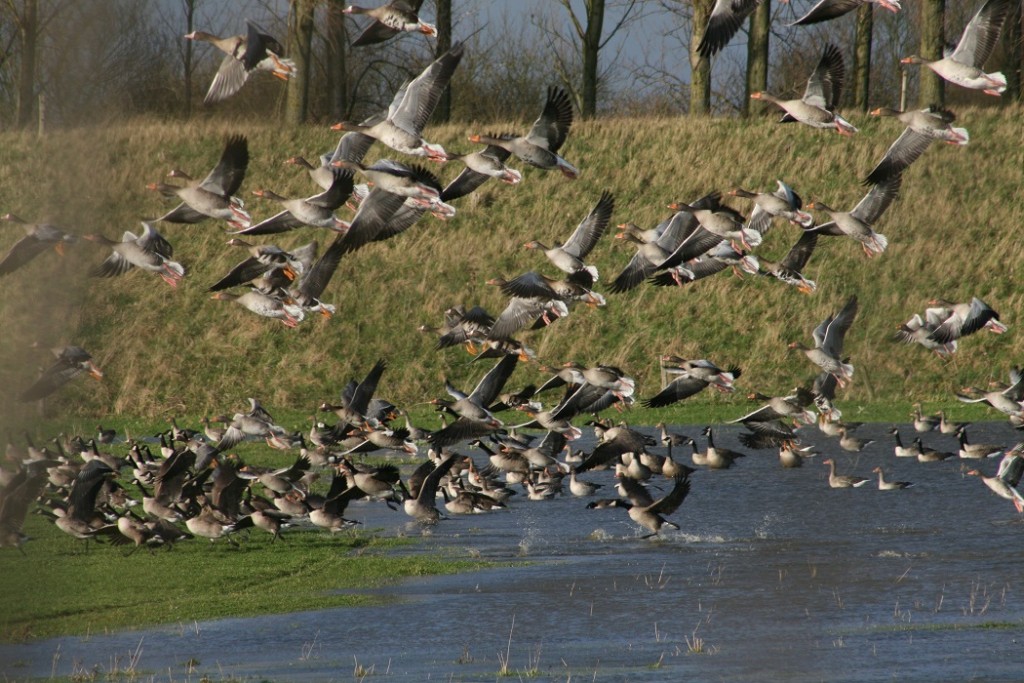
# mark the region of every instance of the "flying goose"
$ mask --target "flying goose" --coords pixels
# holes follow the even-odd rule
[[[930,61],[915,55],[900,60],[904,64],[923,64],[945,80],[969,89],[981,90],[988,95],[1000,96],[1007,88],[1007,77],[1001,72],[985,73],[982,67],[994,51],[1003,25],[1012,8],[1019,0],[987,0],[981,7],[964,29],[957,45],[952,51],[946,51],[941,59]]]
[[[204,104],[210,104],[228,98],[241,89],[250,74],[255,71],[267,71],[276,77],[286,81],[296,73],[296,66],[293,60],[282,57],[283,47],[276,39],[262,31],[253,21],[247,21],[247,34],[221,38],[202,31],[194,31],[184,36],[188,40],[208,42],[226,54],[204,98]]]

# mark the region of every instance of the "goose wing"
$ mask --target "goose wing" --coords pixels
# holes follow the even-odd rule
[[[703,35],[697,49],[701,56],[708,59],[725,47],[741,26],[746,17],[752,13],[760,3],[760,0],[716,0]]]
[[[894,200],[898,197],[902,181],[902,176],[894,175],[873,186],[850,213],[850,215],[870,225],[875,223]]]
[[[883,157],[865,179],[863,184],[876,184],[883,183],[889,178],[902,174],[930,145],[932,138],[908,127],[902,133],[890,146]]]
[[[418,76],[400,90],[392,104],[388,116],[397,126],[409,132],[418,134],[422,131],[440,99],[463,55],[463,42],[458,42],[434,61]]]
[[[688,375],[682,375],[670,383],[658,394],[641,402],[644,407],[652,408],[663,407],[697,394],[707,386],[708,382],[702,379]]]
[[[826,21],[839,17],[857,8],[867,0],[821,0],[810,9],[806,14],[789,25],[809,25]]]
[[[556,153],[564,143],[573,122],[573,109],[571,99],[564,89],[549,85],[544,109],[533,125],[526,138],[528,142]]]
[[[844,338],[857,314],[858,308],[858,302],[855,294],[848,301],[844,307],[833,317],[827,319],[816,328],[813,336],[818,346],[834,357],[838,358],[842,356]]]
[[[612,213],[614,209],[614,196],[610,191],[605,190],[597,203],[562,246],[563,250],[576,257],[582,259],[589,254],[605,231],[610,222]]]
[[[240,187],[245,176],[249,159],[247,137],[236,134],[229,137],[225,143],[224,149],[218,163],[200,184],[202,188],[223,196],[230,196],[235,194]]]
[[[825,48],[822,56],[808,81],[803,98],[804,102],[813,106],[833,111],[840,101],[845,74],[844,64],[841,51],[834,45],[829,43]]]
[[[956,47],[950,56],[954,60],[980,69],[993,53],[1003,25],[1016,0],[988,0],[978,11],[966,26]]]

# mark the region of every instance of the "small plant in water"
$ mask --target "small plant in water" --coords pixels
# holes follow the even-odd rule
[[[713,646],[709,646],[703,638],[697,635],[699,624],[692,632],[690,636],[684,636],[688,654],[717,654],[718,648]]]

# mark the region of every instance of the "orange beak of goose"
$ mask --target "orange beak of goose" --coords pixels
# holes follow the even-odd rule
[[[88,361],[87,364],[89,375],[98,381],[103,378],[103,372],[94,364],[90,361]]]

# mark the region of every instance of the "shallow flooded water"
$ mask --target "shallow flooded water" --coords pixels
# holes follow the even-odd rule
[[[841,452],[835,439],[809,436],[823,454],[795,470],[782,470],[773,451],[752,452],[731,470],[695,472],[689,497],[671,518],[682,527],[648,540],[620,509],[586,510],[586,500],[568,495],[537,503],[517,495],[508,511],[443,520],[405,553],[443,550],[456,556],[478,556],[501,566],[473,573],[408,581],[379,590],[381,605],[179,625],[109,635],[0,646],[0,675],[15,678],[125,669],[134,653],[144,680],[202,680],[348,681],[358,679],[497,681],[503,668],[516,679],[575,681],[707,681],[962,680],[1017,681],[1022,679],[1024,525],[1010,503],[993,495],[978,478],[963,476],[964,464],[994,474],[998,460],[928,463],[895,457],[888,424],[862,426],[857,435],[879,439],[860,454]],[[832,490],[821,459],[835,456],[840,472],[872,477],[871,469],[881,463],[888,479],[913,481],[913,489],[880,492],[873,481],[860,489]],[[350,515],[384,534],[424,533],[378,503],[350,507]],[[972,427],[971,440],[1014,444],[1020,435],[1001,422]],[[614,497],[612,473],[598,471],[582,478],[604,484],[605,497]],[[739,449],[734,427],[715,432],[717,445]],[[955,438],[928,433],[925,443],[955,452]],[[913,438],[912,427],[902,427],[905,443]],[[683,427],[675,429],[697,437],[700,429]]]

